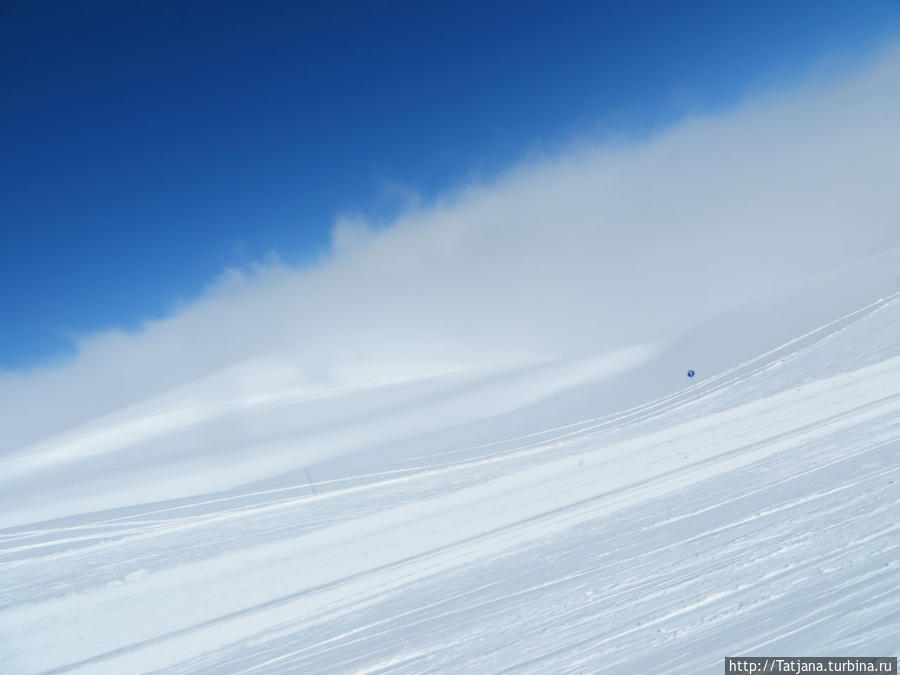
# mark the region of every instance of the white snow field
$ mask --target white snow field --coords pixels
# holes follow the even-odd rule
[[[393,364],[344,381],[301,385],[277,359],[257,360],[0,457],[0,672],[12,674],[60,672],[447,673],[721,673],[725,655],[898,655],[900,649],[900,261],[896,252],[723,317],[676,339],[552,361],[461,368],[454,364]]]

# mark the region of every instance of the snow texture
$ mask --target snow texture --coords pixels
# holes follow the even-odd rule
[[[269,377],[264,361],[243,363],[238,376],[261,379],[252,396],[230,396],[227,372],[92,422],[4,457],[0,482],[0,671],[7,673],[251,672],[255,673],[590,672],[721,672],[725,655],[897,655],[900,645],[900,302],[890,271],[898,269],[896,254],[861,275],[858,269],[706,323],[680,341],[631,347],[565,359],[461,369],[442,363],[310,389]]]

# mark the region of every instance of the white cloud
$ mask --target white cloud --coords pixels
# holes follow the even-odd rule
[[[362,220],[342,220],[334,228],[332,253],[317,265],[298,270],[273,261],[248,272],[227,271],[202,298],[133,334],[107,332],[83,339],[75,362],[63,367],[0,375],[1,450],[12,450],[64,428],[260,354],[277,354],[297,372],[316,378],[353,363],[418,361],[469,362],[591,351],[648,341],[683,330],[703,317],[846,260],[900,245],[900,130],[900,50],[894,48],[863,71],[828,84],[809,85],[789,93],[747,103],[725,114],[687,119],[649,140],[611,145],[580,143],[564,154],[514,168],[491,183],[472,185],[427,207],[417,206],[388,226],[372,229]]]

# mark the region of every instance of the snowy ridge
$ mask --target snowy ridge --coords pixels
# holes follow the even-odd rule
[[[489,420],[462,431],[440,432],[445,438],[484,438],[484,442],[440,448],[421,435],[409,443],[424,450],[354,464],[351,457],[309,466],[313,470],[233,490],[18,525],[0,532],[0,665],[2,672],[535,672],[720,672],[725,654],[896,654],[900,649],[900,563],[900,297],[894,294],[689,387],[616,413],[495,437]],[[552,419],[553,397],[537,397],[525,406],[530,417]]]

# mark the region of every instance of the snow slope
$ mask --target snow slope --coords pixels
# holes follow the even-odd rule
[[[554,361],[481,366],[442,364],[376,373],[366,382],[318,385],[274,377],[252,395],[212,397],[235,373],[118,413],[5,457],[0,485],[0,673],[246,672],[720,672],[726,654],[897,655],[900,645],[900,294],[870,295],[892,287],[895,256],[745,311],[746,324],[727,316],[676,341]],[[699,371],[698,383],[683,377],[687,365]],[[732,344],[716,354],[709,344]]]

